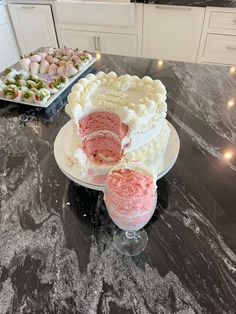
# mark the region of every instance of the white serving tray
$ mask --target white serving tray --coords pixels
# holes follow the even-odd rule
[[[52,104],[66,89],[84,73],[96,60],[96,58],[92,58],[88,64],[80,71],[74,76],[70,78],[68,78],[69,80],[68,84],[62,89],[60,90],[55,94],[50,97],[47,103],[43,104],[39,104],[27,102],[22,102],[24,101],[14,99],[12,100],[5,98],[0,96],[0,100],[9,101],[9,102],[22,104],[37,107],[41,107],[46,108]],[[45,78],[50,76],[47,74],[40,74],[36,75],[41,79],[45,79],[46,81],[50,81],[49,80]],[[16,70],[20,70],[19,65],[17,62],[16,64],[11,67],[11,68],[15,68]],[[0,73],[0,78],[2,77],[2,73]],[[50,78],[53,79],[53,77]]]

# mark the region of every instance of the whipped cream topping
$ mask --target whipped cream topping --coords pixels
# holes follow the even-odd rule
[[[128,125],[130,132],[134,131],[138,133],[147,132],[148,129],[152,129],[155,124],[156,126],[157,121],[166,117],[167,106],[165,102],[166,98],[166,89],[160,80],[153,80],[147,76],[140,78],[126,74],[118,77],[115,72],[105,73],[100,71],[96,75],[92,74],[88,74],[85,78],[80,79],[79,82],[74,85],[71,92],[68,97],[68,103],[66,107],[66,111],[75,122],[83,116],[95,111],[110,111],[118,114],[122,121]]]

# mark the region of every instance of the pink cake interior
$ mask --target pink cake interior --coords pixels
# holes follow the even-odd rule
[[[79,122],[79,133],[83,140],[83,149],[89,160],[99,165],[106,164],[114,164],[120,160],[123,153],[122,140],[128,131],[128,126],[122,123],[118,115],[109,112],[101,111],[92,113],[82,118]]]
[[[121,123],[119,116],[113,113],[100,111],[102,112],[95,112],[88,115],[82,118],[79,122],[79,132],[81,137],[83,138],[88,135],[94,132],[102,130],[103,131],[109,131],[113,133],[114,133],[122,138],[125,136],[128,130],[128,126],[125,124]]]
[[[121,140],[115,135],[110,132],[101,132],[85,138],[84,143],[84,151],[89,159],[99,165],[104,164],[111,164],[115,163],[120,160],[120,159],[122,155],[122,151]]]
[[[112,171],[108,176],[106,183],[106,187],[105,200],[107,207],[109,207],[114,211],[127,214],[127,216],[143,213],[152,209],[154,200],[154,183],[152,177],[140,172],[135,171],[131,169],[120,169]]]

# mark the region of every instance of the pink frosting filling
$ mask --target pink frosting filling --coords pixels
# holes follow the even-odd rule
[[[153,208],[154,198],[154,192],[155,188],[153,180],[150,176],[144,174],[130,169],[118,169],[120,170],[115,170],[110,174],[108,176],[106,183],[106,189],[105,198],[106,206],[114,211],[117,211],[124,214],[129,215],[144,213],[149,211]]]
[[[83,143],[84,143],[84,148],[83,146],[84,151],[90,160],[94,162],[99,165],[104,164],[112,164],[120,160],[120,159],[122,155],[122,151],[121,142],[118,137],[113,135],[112,133],[105,132],[103,133],[99,133],[93,136],[86,137]]]
[[[128,126],[125,124],[121,123],[119,116],[113,113],[108,112],[104,112],[100,111],[102,112],[95,112],[88,115],[82,118],[79,122],[79,132],[81,137],[83,138],[88,135],[94,132],[102,130],[103,131],[109,131],[114,133],[122,138],[125,136],[128,130]]]

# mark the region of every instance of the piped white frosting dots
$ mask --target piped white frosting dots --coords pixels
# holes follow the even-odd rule
[[[103,72],[99,72],[95,75],[89,74],[74,85],[71,92],[68,97],[68,103],[66,106],[66,111],[74,122],[75,130],[75,136],[77,140],[77,146],[73,157],[79,166],[81,176],[89,176],[93,178],[93,182],[102,182],[110,169],[122,159],[129,161],[134,160],[141,161],[145,163],[155,163],[157,172],[161,163],[161,159],[167,145],[169,134],[169,128],[166,121],[167,104],[166,103],[166,89],[160,80],[153,80],[147,76],[140,78],[136,76],[124,75],[118,77],[114,71],[107,74]]]

